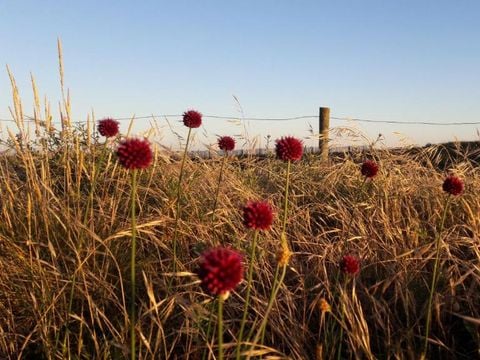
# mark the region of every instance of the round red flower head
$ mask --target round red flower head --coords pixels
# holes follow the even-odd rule
[[[232,137],[228,136],[223,136],[218,139],[218,145],[221,150],[226,151],[232,151],[235,147],[235,141]]]
[[[153,158],[153,153],[149,141],[145,139],[129,138],[122,141],[118,147],[116,152],[118,160],[123,167],[127,169],[144,169],[148,167],[151,163]]]
[[[302,141],[294,137],[288,136],[276,140],[276,157],[284,161],[296,161],[300,160],[303,154],[303,145]]]
[[[228,248],[218,247],[209,250],[203,253],[199,267],[196,271],[196,273],[200,279],[202,288],[211,295],[214,296],[224,295],[234,289],[243,279],[243,272],[242,255],[235,251]]]
[[[456,196],[461,194],[464,190],[464,184],[462,180],[458,177],[453,175],[449,175],[444,181],[443,186],[442,186],[444,191],[452,195]]]
[[[202,114],[199,112],[194,110],[190,110],[183,113],[183,122],[186,127],[193,128],[197,128],[201,126],[202,120]]]
[[[344,255],[340,263],[340,267],[343,272],[347,274],[354,275],[358,273],[360,269],[360,263],[358,259],[354,256],[350,255]]]
[[[247,228],[251,228],[257,230],[269,230],[273,222],[273,213],[272,208],[268,202],[264,201],[259,202],[249,201],[243,209],[243,223]]]
[[[99,133],[103,136],[107,137],[112,137],[116,136],[119,132],[119,122],[111,118],[106,118],[104,119],[103,119],[98,122],[98,126],[97,128]]]
[[[372,178],[377,175],[378,171],[378,164],[375,162],[371,160],[365,160],[361,167],[361,174],[367,178]]]

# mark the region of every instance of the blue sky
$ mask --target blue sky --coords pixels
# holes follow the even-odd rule
[[[476,1],[259,1],[71,1],[2,1],[0,5],[0,64],[10,66],[19,85],[26,114],[32,113],[30,71],[35,76],[41,95],[48,98],[55,110],[60,99],[56,38],[60,36],[63,46],[66,86],[70,89],[74,118],[82,121],[93,108],[97,117],[180,113],[192,108],[207,114],[240,115],[240,105],[245,117],[282,117],[317,114],[319,106],[329,106],[333,116],[387,120],[447,122],[480,121],[480,33],[480,2]],[[418,144],[459,139],[478,139],[477,126],[435,127],[408,125],[360,124],[332,120],[331,126],[357,126],[374,139],[378,133],[384,134],[388,144],[395,144],[403,136]],[[271,134],[273,138],[283,135],[308,136],[309,123],[317,130],[317,121],[313,119],[284,122],[250,122],[246,124],[249,136]],[[214,141],[215,134],[241,134],[244,127],[223,120],[204,119],[205,127],[198,131],[198,145]],[[0,73],[0,118],[8,118],[11,93],[7,73],[3,69]],[[138,120],[135,131],[143,131],[148,125],[148,120]],[[162,140],[167,144],[174,143],[166,126]],[[162,127],[166,121],[159,119]]]

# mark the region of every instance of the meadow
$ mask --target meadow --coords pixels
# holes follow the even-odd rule
[[[31,125],[34,135],[27,138],[11,133],[0,158],[0,358],[19,359],[217,359],[221,358],[294,359],[474,359],[480,357],[480,250],[479,241],[480,217],[478,149],[452,145],[390,151],[373,147],[336,156],[324,163],[317,154],[303,154],[299,158],[272,151],[266,157],[235,157],[222,150],[207,160],[170,152],[151,142],[152,159],[143,163],[127,150],[127,157],[119,149],[131,135],[131,128],[110,137],[101,136],[93,119],[80,129],[68,121],[69,98],[64,99],[63,127],[56,130],[50,122],[51,116],[37,104],[36,119]],[[227,291],[219,291],[198,270],[206,261],[202,254],[219,246],[237,251],[242,257],[242,281],[226,285]],[[271,225],[251,208],[254,202],[268,203],[273,211]],[[465,184],[460,194],[441,187],[450,174]],[[14,86],[14,116],[21,131],[27,127]],[[379,171],[373,175],[361,171],[366,159],[375,163]],[[185,135],[196,129],[185,122]],[[132,357],[132,324],[135,342]],[[220,302],[223,307],[221,315],[216,311]],[[132,245],[136,250],[132,263]]]

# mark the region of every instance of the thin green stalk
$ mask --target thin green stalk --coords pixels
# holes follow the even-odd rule
[[[351,208],[350,215],[350,220],[347,227],[345,236],[344,237],[344,243],[343,241],[344,248],[344,252],[347,247],[348,243],[348,238],[352,224],[353,224],[354,214],[358,204],[358,200],[360,195],[363,191],[364,187],[366,183],[367,177],[364,177],[363,181],[359,190],[355,195],[354,204]],[[337,277],[336,282],[339,281]]]
[[[441,246],[441,238],[448,208],[450,201],[450,195],[448,195],[446,199],[443,213],[442,217],[439,231],[437,235],[436,242],[436,251],[434,267],[431,285],[427,310],[426,328],[425,333],[424,345],[422,354],[421,358],[425,359],[427,354],[428,348],[428,339],[430,330],[431,322],[433,295],[435,291],[438,276],[438,272],[439,258]]]
[[[318,340],[317,341],[319,344],[323,342],[325,344],[324,347],[330,351],[330,341],[334,342],[333,334],[333,330],[328,324],[333,323],[335,320],[339,324],[344,321],[340,321],[334,313],[332,309],[328,311],[322,312],[320,319],[319,326]],[[327,325],[327,320],[327,317],[332,318]],[[326,356],[326,355],[322,358],[330,358],[333,356]],[[323,333],[322,329],[325,329]]]
[[[341,302],[341,312],[340,325],[340,329],[339,344],[337,356],[337,360],[340,360],[341,358],[342,349],[343,343],[343,335],[344,331],[343,324],[345,317],[345,306],[344,302]],[[347,288],[347,283],[348,279],[347,279],[344,284],[344,291],[346,294]]]
[[[100,173],[101,168],[102,170],[102,165],[108,152],[108,139],[109,138],[105,139],[104,145],[101,152],[100,157],[98,161],[98,172],[96,175],[98,176]],[[95,178],[94,181],[96,180]]]
[[[278,280],[278,287],[274,288],[272,293],[273,295],[270,299],[268,304],[267,307],[264,318],[261,323],[259,328],[253,341],[252,340],[252,345],[250,349],[250,352],[252,352],[255,345],[260,339],[262,335],[268,321],[268,316],[272,309],[274,304],[274,301],[279,290],[285,277],[286,273],[286,265],[282,267],[282,272],[279,279]],[[251,355],[248,355],[247,359],[249,359]]]
[[[108,139],[106,139],[102,148],[100,156],[96,162],[94,158],[94,165],[92,171],[92,178],[91,185],[88,198],[83,222],[86,227],[87,224],[88,216],[93,208],[93,203],[95,190],[98,177],[101,169],[102,163],[104,159],[108,149]]]
[[[287,166],[287,173],[286,178],[284,198],[283,209],[282,232],[280,235],[280,241],[282,246],[286,245],[287,239],[285,235],[285,230],[287,226],[288,204],[288,194],[290,179],[290,160]],[[273,294],[278,284],[278,276],[280,272],[280,268],[281,267],[277,266],[273,280],[272,292],[270,293],[270,297],[268,301],[269,303],[273,301]]]
[[[240,358],[241,343],[242,343],[244,329],[248,312],[250,296],[251,288],[253,273],[253,266],[255,258],[256,248],[256,244],[258,236],[258,230],[255,230],[253,240],[251,248],[249,268],[247,278],[248,276],[247,283],[247,291],[245,301],[244,310],[241,323],[239,334],[237,342],[236,355],[236,359],[239,360]]]
[[[218,301],[218,358],[219,360],[223,360],[223,307],[224,297],[220,294]]]
[[[261,337],[263,342],[264,333],[268,319],[269,314],[273,307],[274,301],[281,286],[284,279],[286,273],[287,263],[282,264],[278,263],[275,274],[272,290],[264,317],[262,322],[253,342],[252,348],[258,341]],[[288,215],[288,202],[289,186],[290,178],[291,162],[290,159],[287,163],[286,179],[284,195],[283,220],[282,221],[281,244],[282,251],[288,250],[288,242],[286,236],[286,226]],[[280,279],[278,279],[279,269],[282,268]]]
[[[92,207],[93,209],[93,202],[94,196],[97,177],[98,173],[97,170],[97,166],[99,171],[107,146],[107,140],[105,140],[104,146],[103,146],[101,155],[98,161],[98,162],[94,160],[94,165],[92,169],[92,178],[91,185],[88,198],[85,212],[84,217],[84,224],[86,227],[87,223],[88,217],[90,215],[91,209]]]
[[[70,314],[73,304],[74,291],[76,286],[76,276],[77,272],[75,271],[72,278],[72,282],[67,311],[67,317],[65,334],[63,343],[62,347],[62,351],[63,355],[65,355],[67,351],[66,345],[67,341],[67,338],[69,334],[68,319],[70,316]],[[58,338],[57,336],[55,343],[57,344]],[[81,262],[80,257],[78,260],[81,265]],[[57,346],[56,344],[55,347]]]
[[[135,307],[136,289],[136,223],[136,199],[137,177],[137,170],[133,170],[132,174],[131,197],[131,215],[132,237],[131,260],[131,298],[130,321],[131,349],[131,359],[134,360],[136,359],[136,352],[135,348],[136,344],[135,323],[135,313],[136,305]]]
[[[210,305],[210,312],[208,322],[206,337],[208,343],[211,334],[213,315],[214,306],[215,302],[213,300]],[[205,349],[202,355],[202,360],[205,360],[207,355],[207,349]]]
[[[189,128],[186,143],[182,160],[177,188],[176,201],[176,213],[174,229],[173,244],[173,272],[175,273],[177,270],[177,246],[178,228],[179,220],[181,216],[180,211],[181,213],[181,208],[180,203],[181,195],[182,183],[184,172],[184,168],[191,134],[192,128]]]
[[[227,159],[228,151],[227,154],[224,155],[221,166],[217,186],[212,213],[211,220],[213,225],[215,218],[215,213],[217,205],[220,188],[221,183],[223,174],[224,167],[226,162],[226,157]]]
[[[275,289],[278,283],[278,281],[280,273],[280,266],[277,265],[275,269],[274,280],[274,282],[272,286],[272,292],[274,288]],[[252,336],[255,330],[255,328],[256,327],[252,326],[247,336],[247,339],[250,339]],[[263,330],[260,340],[261,338],[262,343],[263,343],[265,328],[264,331]],[[270,302],[270,299],[269,300]]]
[[[88,216],[93,206],[93,202],[95,189],[96,185],[97,175],[95,164],[98,162],[94,161],[94,164],[92,170],[92,180],[86,206],[83,223],[86,227],[87,225]],[[73,300],[76,284],[76,277],[77,272],[75,271],[72,277],[72,282],[67,310],[67,318],[69,317],[72,309],[73,304]],[[65,334],[63,343],[62,348],[62,352],[65,356],[66,352],[66,344],[69,333],[68,321],[67,319]],[[105,140],[98,166],[100,167],[107,149],[107,140]],[[79,255],[83,247],[83,237],[81,235],[77,252]],[[55,348],[57,347],[58,341],[58,334],[55,341]],[[80,257],[78,260],[80,264],[81,262]]]
[[[362,193],[364,188],[367,181],[367,177],[364,177],[364,178],[360,187],[358,191],[356,192],[353,205],[350,209],[350,220],[347,226],[346,231],[344,235],[343,247],[343,251],[345,252],[348,246],[348,239],[350,232],[351,227],[353,223],[354,215],[354,213],[357,207],[359,198],[361,193]],[[339,280],[342,271],[338,271],[335,276],[334,284],[337,284]],[[340,339],[342,339],[343,335],[343,328],[341,328],[340,333]],[[341,351],[341,343],[340,345],[339,354]],[[333,330],[333,322],[332,324],[332,332]],[[342,312],[342,317],[343,315],[343,310]],[[342,318],[342,323],[343,321],[343,316]]]
[[[288,211],[288,201],[289,187],[290,177],[291,161],[288,161],[287,166],[286,180],[284,196],[283,218],[282,225],[282,243],[284,240],[284,236],[286,231],[286,227]]]

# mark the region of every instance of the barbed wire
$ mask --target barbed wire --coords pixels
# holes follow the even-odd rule
[[[416,121],[411,121],[413,122],[406,121],[384,120],[377,120],[357,118],[350,118],[346,117],[344,118],[334,117],[330,117],[331,119],[340,120],[356,121],[361,122],[376,123],[399,124],[405,124],[410,125],[408,124],[419,125],[449,126],[464,125],[480,125],[480,121],[476,122],[438,122]]]
[[[451,126],[474,125],[480,125],[480,121],[472,122],[440,122],[418,121],[408,121],[386,120],[378,120],[361,118],[345,117],[339,117],[331,116],[329,119],[343,121],[350,121],[370,123],[401,124],[399,125],[418,125],[441,126]],[[290,117],[271,118],[265,117],[243,117],[233,116],[211,115],[203,115],[204,118],[210,118],[235,121],[289,121],[307,119],[318,119],[318,115],[305,115]],[[166,118],[182,117],[184,114],[157,114],[157,115],[122,117],[112,117],[116,120],[121,121],[131,121],[143,119]],[[0,119],[0,122],[16,122],[14,119]],[[29,116],[24,121],[34,122],[35,120],[33,117]],[[86,121],[74,121],[74,123],[86,123]],[[45,124],[45,120],[41,119],[36,120]],[[62,123],[59,121],[50,121],[53,123]]]

